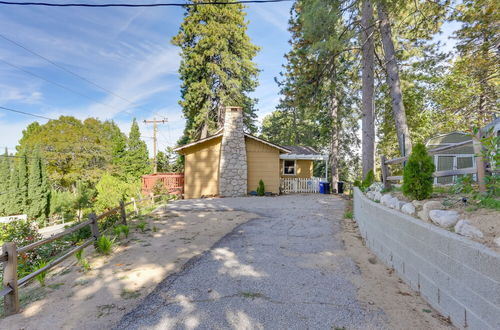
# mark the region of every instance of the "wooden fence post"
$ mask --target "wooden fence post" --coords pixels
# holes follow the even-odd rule
[[[153,193],[150,194],[151,200],[151,205],[153,206],[155,202],[154,198],[155,198]]]
[[[133,208],[136,215],[137,217],[139,214],[137,204],[135,198],[132,197],[131,200],[133,203]]]
[[[391,184],[390,183],[387,179],[389,172],[388,167],[386,163],[386,159],[385,155],[382,155],[381,158],[381,165],[382,179],[384,186],[385,189],[389,189],[391,188]]]
[[[93,212],[89,214],[89,220],[91,220],[92,221],[90,225],[91,226],[92,236],[96,239],[94,240],[98,240],[100,235],[99,232],[96,213]]]
[[[126,212],[125,208],[125,204],[123,200],[121,200],[120,203],[120,210],[121,222],[123,225],[127,225]]]
[[[4,314],[7,316],[12,315],[18,313],[20,309],[19,300],[18,282],[17,275],[17,251],[16,244],[11,242],[6,242],[3,246],[3,251],[7,253],[8,257],[7,261],[4,262],[3,268],[3,283],[4,287],[9,287],[13,290],[10,293],[4,296]]]

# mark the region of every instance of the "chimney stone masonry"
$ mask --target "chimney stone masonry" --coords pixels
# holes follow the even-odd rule
[[[241,107],[226,107],[220,157],[219,184],[219,192],[220,196],[228,197],[245,196],[247,193],[247,164],[243,117],[243,112]]]

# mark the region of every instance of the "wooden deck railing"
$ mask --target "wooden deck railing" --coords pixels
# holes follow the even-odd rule
[[[404,162],[408,160],[409,156],[401,157],[388,160],[383,154],[381,157],[381,165],[382,179],[385,188],[390,188],[390,181],[399,181],[403,179],[403,175],[390,175],[390,171],[388,165],[399,164]],[[453,169],[454,170],[435,171],[433,174],[434,177],[441,177],[458,175],[471,174],[477,174],[479,168],[475,167],[469,167],[471,168]],[[442,152],[473,143],[471,140],[462,142],[429,150],[428,153],[430,155],[434,155],[439,154]]]
[[[67,229],[60,233],[51,236],[47,238],[19,248],[17,248],[15,243],[11,242],[4,243],[3,248],[3,252],[0,256],[0,262],[3,262],[3,288],[0,292],[0,297],[4,296],[4,314],[6,316],[18,313],[20,309],[19,298],[19,288],[25,285],[38,275],[49,270],[77,252],[94,243],[99,237],[98,221],[119,211],[122,224],[127,225],[127,218],[134,213],[139,215],[138,203],[150,200],[153,206],[156,198],[163,195],[154,196],[153,195],[137,200],[133,199],[127,203],[120,201],[120,205],[97,216],[94,212],[90,213],[87,220]],[[73,248],[61,256],[47,264],[47,265],[18,280],[17,271],[17,266],[18,256],[46,244],[72,233],[89,225],[93,236],[80,245]],[[127,214],[125,208],[129,205],[133,205],[133,211]]]

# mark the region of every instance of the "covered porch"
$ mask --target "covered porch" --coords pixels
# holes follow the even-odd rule
[[[285,148],[290,150],[290,153],[280,155],[280,193],[284,194],[297,193],[320,193],[320,182],[327,181],[328,175],[328,166],[325,167],[324,177],[318,177],[314,176],[314,162],[321,161],[327,162],[329,155],[320,153],[310,147],[294,146],[285,146]]]

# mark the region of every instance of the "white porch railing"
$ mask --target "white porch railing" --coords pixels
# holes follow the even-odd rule
[[[319,186],[321,178],[312,177],[314,178],[280,178],[280,187],[281,193],[287,194],[290,193],[319,193]]]

